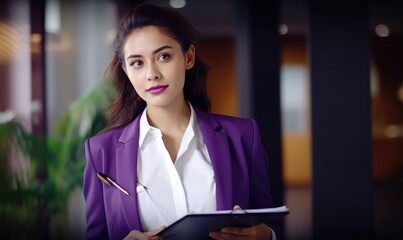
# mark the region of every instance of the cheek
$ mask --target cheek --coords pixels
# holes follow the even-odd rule
[[[134,88],[138,93],[141,92],[141,86],[142,88],[141,83],[141,82],[135,79],[131,79],[129,78],[131,83]]]
[[[140,81],[141,77],[142,77],[141,72],[142,71],[136,71],[130,70],[126,72],[126,74],[130,81],[133,86],[133,87],[137,88],[136,87],[140,86],[140,83],[143,81]]]
[[[133,74],[129,74],[127,75],[129,79],[131,84],[135,90],[139,95],[141,95],[143,91],[141,90],[144,88],[143,83],[145,81],[140,81],[138,76],[133,76]]]
[[[185,80],[185,71],[184,67],[180,66],[178,66],[178,67],[170,69],[170,74],[172,77],[177,83],[178,84],[184,84]]]
[[[129,77],[130,82],[133,87],[135,92],[137,93],[140,98],[145,99],[146,95],[145,97],[145,88],[146,88],[143,83],[145,81],[140,81],[137,79],[130,79]]]
[[[186,80],[185,77],[186,75],[184,70],[180,76],[180,78],[182,82],[181,81],[182,88],[184,85]]]

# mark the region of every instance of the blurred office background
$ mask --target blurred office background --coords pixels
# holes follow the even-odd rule
[[[341,236],[386,239],[394,239],[403,237],[403,116],[403,4],[398,1],[384,1],[376,0],[358,3],[342,0],[329,3],[299,0],[264,1],[220,0],[154,0],[150,2],[178,8],[202,34],[196,52],[211,66],[208,89],[212,104],[212,112],[254,118],[258,121],[270,161],[270,177],[275,205],[287,205],[292,212],[282,220],[284,239],[328,239]],[[85,206],[81,188],[83,161],[83,140],[96,131],[93,123],[102,118],[99,114],[107,99],[104,74],[112,53],[111,45],[118,18],[129,8],[143,1],[117,0],[39,0],[14,0],[0,2],[0,180],[0,235],[10,238],[58,238],[73,239],[84,238],[85,224]]]

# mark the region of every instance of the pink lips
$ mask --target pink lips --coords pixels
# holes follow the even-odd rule
[[[169,85],[156,85],[158,86],[153,86],[146,90],[148,92],[155,95],[158,94],[162,93],[168,86]]]

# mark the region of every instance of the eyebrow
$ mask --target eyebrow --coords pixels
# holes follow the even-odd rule
[[[153,55],[154,55],[161,51],[165,49],[173,49],[173,47],[166,45],[163,46],[153,51]],[[131,58],[138,58],[142,56],[140,55],[129,55],[127,58],[127,60]]]

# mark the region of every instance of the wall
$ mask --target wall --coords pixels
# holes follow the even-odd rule
[[[12,4],[7,1],[2,4],[0,14],[0,102],[0,111],[11,110],[18,122],[22,123],[27,130],[31,130],[31,50],[30,46],[31,44],[29,10],[29,1],[23,0]]]
[[[237,98],[237,87],[236,80],[235,63],[234,40],[230,37],[220,37],[218,38],[211,38],[202,40],[198,45],[196,51],[205,62],[210,67],[209,76],[207,84],[207,89],[212,105],[211,111],[215,113],[225,114],[235,116],[239,116],[238,105],[238,101],[242,101]]]

